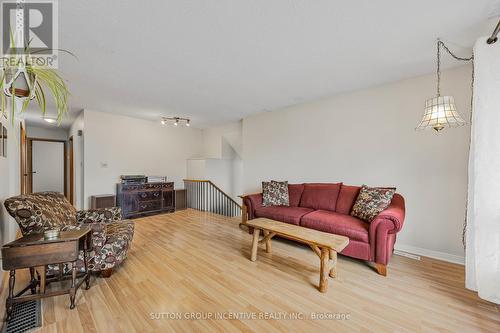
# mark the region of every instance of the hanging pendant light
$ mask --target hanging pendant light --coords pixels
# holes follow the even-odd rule
[[[8,97],[26,98],[33,99],[35,96],[35,88],[37,83],[37,79],[35,73],[28,73],[26,66],[28,60],[26,54],[22,54],[20,55],[14,55],[13,59],[15,60],[16,64],[15,66],[10,66],[3,69],[2,77],[3,79],[3,92]],[[15,49],[20,48],[25,48],[24,31],[24,0],[16,0],[16,28],[13,39],[14,43],[10,46]]]
[[[441,96],[440,91],[440,82],[441,78],[440,65],[440,51],[442,46],[457,60],[469,61],[473,58],[459,58],[452,54],[442,41],[438,40],[437,43],[437,96],[426,100],[424,113],[422,119],[416,129],[417,130],[434,129],[437,133],[445,128],[459,127],[466,124],[466,123],[459,114],[456,109],[454,98],[451,96]]]

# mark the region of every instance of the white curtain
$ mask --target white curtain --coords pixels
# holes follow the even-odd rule
[[[466,244],[466,287],[478,292],[480,298],[500,304],[500,41],[494,44],[488,45],[485,38],[480,38],[474,47],[475,61],[475,74],[474,105],[472,125],[471,146],[469,165],[469,197]]]

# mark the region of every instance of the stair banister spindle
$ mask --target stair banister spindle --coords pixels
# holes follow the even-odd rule
[[[214,213],[230,217],[238,216],[241,212],[241,206],[228,195],[209,180],[194,180],[184,179],[184,187],[186,190],[187,196],[186,198],[188,207],[202,211]]]

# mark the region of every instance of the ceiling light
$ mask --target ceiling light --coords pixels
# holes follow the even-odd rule
[[[162,117],[161,120],[161,124],[163,125],[170,124],[174,126],[184,125],[185,126],[189,127],[190,125],[190,119],[186,118],[176,117]]]
[[[43,120],[48,123],[53,124],[57,123],[57,119],[56,117],[48,116],[43,116]]]

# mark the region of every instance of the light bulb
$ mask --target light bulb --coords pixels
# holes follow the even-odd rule
[[[174,125],[174,126],[178,126],[179,121],[180,120],[176,119]]]
[[[186,126],[189,127],[190,126],[190,122],[189,118],[186,122]]]

